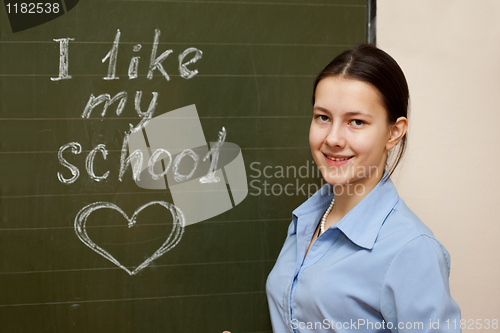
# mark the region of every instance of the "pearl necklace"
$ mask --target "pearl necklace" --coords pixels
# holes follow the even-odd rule
[[[333,198],[328,208],[321,219],[320,228],[320,235],[324,233],[325,231],[325,224],[328,217],[334,205],[335,199]]]

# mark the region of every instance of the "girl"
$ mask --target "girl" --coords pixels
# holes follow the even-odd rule
[[[448,252],[433,234],[399,197],[390,177],[401,158],[406,146],[408,122],[407,114],[409,95],[407,83],[400,66],[386,53],[372,45],[360,45],[337,56],[315,79],[313,97],[313,114],[310,130],[309,141],[312,154],[327,184],[294,211],[285,242],[275,265],[268,278],[266,286],[273,332],[460,332],[460,309],[450,295],[449,286],[450,261]],[[388,166],[389,151],[393,162]]]

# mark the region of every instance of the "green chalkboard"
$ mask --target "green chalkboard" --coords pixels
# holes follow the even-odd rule
[[[308,148],[308,132],[311,115],[310,97],[313,78],[337,53],[366,40],[366,0],[233,0],[207,1],[131,0],[127,1],[85,0],[77,1],[52,1],[62,11],[44,21],[34,14],[25,21],[12,26],[14,1],[5,1],[0,11],[0,332],[183,332],[271,332],[264,284],[282,245],[293,210],[321,185]],[[189,141],[199,135],[201,126],[205,140],[213,144],[192,148],[205,168],[211,167],[215,154],[203,162],[203,154],[220,150],[221,159],[214,169],[224,175],[219,192],[231,199],[229,207],[181,227],[171,204],[179,201],[173,188],[173,165],[193,169],[195,159],[173,151],[169,161],[164,152],[160,166],[172,161],[166,188],[142,188],[133,177],[134,159],[120,171],[124,158],[133,152],[127,144],[133,134],[151,150],[158,136],[167,138],[174,134]],[[160,116],[193,109],[196,134],[182,124],[153,130],[146,128]],[[186,214],[205,214],[204,202],[194,201]],[[107,97],[111,100],[105,113],[103,103],[86,108],[95,99]],[[240,184],[233,189],[232,170],[238,168]],[[223,149],[232,146],[231,158],[224,162]],[[236,160],[242,162],[232,169],[222,166]],[[186,198],[193,198],[199,194],[195,189]],[[241,170],[247,179],[241,187]],[[218,201],[216,194],[207,199]],[[139,175],[147,178],[147,170]]]

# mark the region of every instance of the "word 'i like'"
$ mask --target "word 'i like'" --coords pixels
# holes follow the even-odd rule
[[[159,40],[161,33],[159,29],[156,29],[151,54],[147,79],[152,80],[154,71],[158,69],[168,82],[170,77],[162,65],[163,61],[174,51],[170,49],[164,51],[161,55],[157,56]],[[178,57],[178,68],[180,76],[187,80],[198,74],[198,70],[190,70],[187,66],[196,62],[201,58],[203,54],[201,50],[193,47],[189,47],[182,52]],[[66,38],[52,39],[60,44],[59,67],[59,73],[58,77],[51,77],[51,81],[58,81],[73,78],[69,73],[69,43],[75,38]],[[108,71],[107,76],[103,77],[104,80],[115,80],[120,78],[116,75],[116,71],[118,55],[118,48],[120,41],[121,33],[118,28],[112,47],[101,61],[104,62],[108,61]],[[136,79],[138,76],[138,68],[140,56],[133,56],[130,61],[128,71],[128,75],[129,79]],[[139,52],[142,47],[141,43],[133,46],[133,52]],[[193,52],[192,58],[184,62],[185,58]]]

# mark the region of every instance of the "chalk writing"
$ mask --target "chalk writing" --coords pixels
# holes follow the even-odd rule
[[[104,103],[101,116],[104,117],[109,106],[118,101],[119,101],[116,110],[116,115],[120,116],[126,104],[128,96],[127,92],[120,92],[111,98],[111,95],[106,93],[98,96],[91,95],[81,115],[82,118],[89,118],[93,110],[100,104]],[[136,126],[132,128],[132,131],[136,131],[142,128],[152,117],[157,106],[158,94],[157,92],[152,92],[153,96],[146,112],[141,112],[141,107],[142,91],[137,91],[135,95],[135,110],[138,116],[142,118],[140,122]]]
[[[150,62],[146,78],[152,80],[157,69],[167,81],[170,81],[170,77],[163,66],[163,63],[169,55],[173,53],[173,49],[167,49],[157,57],[159,40],[161,33],[160,29],[155,29],[153,43],[150,56]],[[198,69],[190,70],[187,66],[195,63],[202,58],[203,52],[195,47],[189,47],[179,54],[178,59],[178,67],[180,76],[185,79],[191,79],[198,73]],[[51,81],[57,81],[73,78],[69,73],[69,42],[76,39],[67,37],[67,38],[52,39],[56,42],[59,42],[60,47],[59,64],[59,73],[58,77],[51,77]],[[117,75],[117,62],[119,54],[119,48],[121,32],[118,28],[112,46],[108,52],[101,60],[102,63],[108,62],[108,66],[107,75],[102,79],[107,80],[116,80],[120,78]],[[129,79],[136,79],[138,76],[138,67],[140,56],[133,56],[130,61],[128,69],[128,75]],[[139,52],[142,47],[141,43],[133,46],[133,52]],[[194,53],[193,57],[184,63],[184,59],[191,53]]]
[[[115,36],[115,40],[114,40],[112,49],[110,50],[102,60],[102,64],[103,63],[109,59],[108,71],[108,75],[102,79],[107,80],[112,80],[119,79],[116,75],[116,65],[118,54],[118,48],[120,36],[121,34],[119,29],[117,29],[117,32]]]
[[[135,109],[138,115],[142,118],[141,120],[136,127],[131,130],[135,131],[140,129],[144,127],[149,120],[151,120],[157,104],[158,94],[157,92],[152,92],[153,96],[150,103],[147,111],[145,112],[141,112],[141,107],[140,107],[142,95],[142,91],[137,91],[135,97]]]
[[[217,168],[217,165],[219,157],[220,148],[224,142],[226,137],[226,131],[224,127],[219,133],[218,140],[211,148],[202,161],[206,161],[211,155],[212,157],[210,167],[207,175],[200,178],[199,181],[201,183],[212,183],[219,182],[220,178],[215,176],[215,172]]]
[[[119,180],[121,181],[128,165],[132,164],[132,160],[135,160],[135,162],[132,166],[133,176],[134,182],[140,179],[141,168],[143,163],[143,152],[139,149],[137,149],[126,157],[128,150],[129,137],[132,132],[126,132],[122,145],[120,161]]]
[[[159,39],[161,33],[159,29],[155,29],[155,32],[153,45],[150,62],[149,70],[147,76],[148,79],[152,79],[154,70],[158,69],[166,79],[168,82],[170,79],[162,64],[162,63],[166,58],[169,55],[174,51],[170,50],[166,50],[158,57],[156,57],[158,47]]]
[[[89,118],[92,111],[95,107],[104,102],[103,110],[100,116],[104,117],[106,113],[108,107],[115,102],[119,100],[119,102],[116,111],[116,115],[120,116],[126,104],[127,98],[127,92],[118,92],[112,99],[110,94],[102,94],[96,97],[92,93],[86,105],[82,114],[82,118]]]
[[[127,215],[121,208],[114,204],[109,202],[96,202],[88,205],[82,208],[77,215],[74,222],[74,229],[78,237],[83,243],[94,251],[125,271],[130,275],[134,275],[149,265],[153,261],[176,246],[181,239],[184,231],[185,221],[183,213],[173,204],[163,201],[153,201],[139,207],[130,218]],[[160,205],[169,210],[173,219],[173,226],[171,231],[164,243],[148,258],[134,269],[130,270],[119,262],[115,257],[91,240],[86,231],[86,225],[88,217],[95,211],[101,209],[112,209],[118,211],[128,222],[128,227],[131,228],[136,224],[137,215],[146,208],[153,205]]]
[[[138,148],[129,154],[128,150],[130,135],[135,131],[130,124],[131,130],[125,134],[122,144],[120,160],[120,167],[118,175],[118,180],[123,182],[123,177],[128,167],[132,167],[132,177],[135,182],[140,180],[145,153]],[[189,180],[195,172],[199,163],[199,155],[190,149],[185,149],[174,158],[173,165],[174,179],[178,182],[183,182]],[[172,156],[170,152],[163,148],[157,148],[150,157],[148,161],[148,171],[154,181],[167,174],[172,163]],[[211,157],[211,162],[207,174],[198,180],[202,183],[215,183],[220,181],[220,178],[215,176],[218,162],[220,149],[225,140],[227,130],[223,127],[219,134],[218,141],[212,144],[211,150],[207,153],[203,160],[204,161]],[[59,181],[64,184],[72,184],[79,178],[80,174],[79,168],[70,163],[63,157],[63,152],[68,148],[72,148],[72,154],[81,154],[82,150],[82,146],[77,142],[72,142],[61,146],[58,153],[58,157],[60,164],[70,170],[72,177],[68,179],[64,178],[61,172],[57,173]],[[90,151],[85,160],[85,168],[90,178],[97,182],[107,179],[110,173],[108,170],[101,177],[94,174],[94,162],[96,153],[100,151],[105,161],[107,158],[108,152],[105,144],[99,144]],[[179,165],[185,157],[191,157],[194,163],[191,171],[187,174],[181,174],[179,171]],[[161,174],[156,174],[154,170],[155,165],[162,154],[168,155],[168,162]],[[135,128],[141,128],[139,125]]]
[[[129,79],[136,79],[138,76],[138,67],[140,56],[134,56],[133,58],[132,56],[129,66],[128,73]],[[138,44],[133,47],[133,51],[136,52],[140,51],[141,47],[142,48],[141,44]]]
[[[85,162],[87,172],[90,177],[95,181],[99,182],[106,179],[109,175],[109,171],[108,171],[104,174],[101,176],[96,176],[93,169],[93,164],[96,153],[99,151],[102,153],[104,161],[105,160],[106,160],[108,152],[106,149],[104,144],[99,144],[89,153],[86,159],[86,164]]]
[[[166,175],[171,165],[172,161],[172,157],[169,151],[161,148],[158,148],[152,155],[148,162],[148,170],[153,180],[156,180]],[[160,174],[156,174],[154,171],[154,167],[156,163],[158,158],[162,153],[167,155],[169,158],[168,164],[164,167],[164,171]]]
[[[198,156],[193,150],[189,149],[185,149],[175,158],[174,163],[173,169],[174,171],[174,179],[178,182],[186,181],[187,180],[191,178],[195,171],[198,164],[199,158]],[[180,163],[185,156],[189,156],[193,159],[194,163],[193,167],[190,173],[186,175],[180,174],[178,170],[179,166]]]
[[[109,202],[94,202],[82,208],[75,217],[74,228],[77,236],[84,244],[131,275],[135,275],[153,261],[177,245],[183,235],[185,224],[185,218],[181,210],[173,204],[163,201],[152,201],[139,207],[130,218],[119,206]],[[137,216],[141,211],[152,205],[160,205],[169,210],[173,220],[172,230],[162,245],[148,258],[132,270],[122,264],[111,254],[91,240],[86,231],[87,220],[94,211],[102,209],[111,209],[117,211],[127,220],[129,229],[135,225]],[[130,165],[132,172],[132,177],[136,183],[140,179],[144,158],[150,155],[147,166],[148,171],[154,181],[166,175],[172,165],[174,179],[178,182],[190,180],[198,166],[199,156],[192,149],[185,149],[176,155],[175,160],[168,150],[161,148],[156,149],[152,155],[150,151],[142,151],[137,149],[129,153],[128,149],[130,140],[130,135],[144,129],[148,122],[152,119],[158,103],[159,92],[152,92],[152,97],[145,112],[141,106],[143,91],[136,91],[134,101],[134,110],[141,119],[137,125],[129,124],[129,129],[125,131],[121,150],[118,180],[122,181],[125,172]],[[122,114],[128,99],[127,91],[121,91],[112,96],[108,93],[95,94],[91,93],[81,115],[82,118],[90,118],[93,110],[102,104],[101,117],[105,117],[108,108],[116,103],[115,113],[118,117]],[[168,49],[157,55],[161,33],[159,29],[155,29],[148,70],[146,78],[152,81],[155,71],[159,71],[168,82],[170,77],[163,66],[163,62],[173,53],[173,49]],[[61,165],[69,170],[72,176],[66,179],[62,172],[57,172],[57,176],[60,182],[66,185],[73,184],[80,176],[80,169],[63,158],[63,153],[70,147],[72,154],[77,155],[81,154],[83,148],[79,142],[70,142],[61,146],[58,152],[58,160]],[[203,51],[190,46],[178,55],[178,68],[180,76],[185,79],[191,79],[198,74],[198,70],[187,68],[202,59]],[[117,29],[111,48],[101,60],[102,64],[108,62],[107,75],[102,78],[107,81],[118,80],[117,67],[120,46],[121,30]],[[100,143],[89,152],[85,159],[85,169],[90,179],[96,182],[106,181],[110,175],[109,170],[100,175],[96,175],[94,168],[95,159],[98,152],[105,161],[108,155],[105,143]],[[55,81],[73,79],[69,72],[69,43],[76,38],[67,38],[52,39],[59,44],[59,76],[49,78]],[[209,153],[204,157],[204,161],[211,157],[212,161],[204,182],[216,182],[220,179],[214,176],[217,164],[220,147],[225,140],[226,132],[224,128],[219,134],[218,142],[213,145]],[[138,79],[141,44],[134,44],[133,50],[137,55],[132,56],[129,63],[127,72],[129,80]],[[194,163],[190,172],[186,174],[179,173],[179,165],[185,157],[190,157]],[[155,172],[155,166],[160,159],[163,168],[161,173]]]
[[[71,142],[60,147],[58,154],[58,159],[61,164],[69,169],[73,176],[68,179],[64,178],[60,172],[57,173],[58,180],[64,184],[69,184],[73,183],[79,178],[80,172],[78,168],[73,165],[69,163],[63,158],[62,154],[67,148],[71,147],[72,154],[81,154],[82,148],[80,144],[76,142]]]
[[[55,39],[53,40],[60,43],[59,69],[59,76],[55,78],[49,78],[53,81],[57,81],[65,79],[71,79],[71,75],[69,75],[69,42],[70,40],[74,40],[74,38],[63,38],[59,39]]]
[[[187,65],[197,62],[202,56],[202,51],[192,47],[187,49],[182,53],[178,56],[179,68],[179,72],[182,78],[189,79],[193,77],[197,74],[198,74],[198,70],[188,70]],[[185,63],[183,63],[184,59],[189,53],[195,53],[194,57],[192,59]]]

